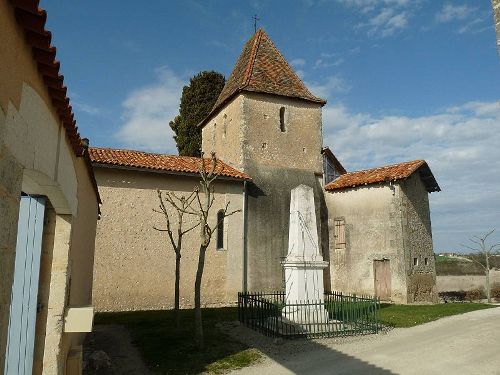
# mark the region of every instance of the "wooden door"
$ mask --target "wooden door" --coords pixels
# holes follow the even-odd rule
[[[42,197],[21,196],[16,251],[14,278],[12,288],[7,345],[4,375],[17,375],[32,374],[37,302],[41,252],[41,247],[45,201]]]
[[[374,260],[374,273],[375,295],[382,300],[391,300],[391,279],[390,264],[390,260],[385,259],[383,260]]]

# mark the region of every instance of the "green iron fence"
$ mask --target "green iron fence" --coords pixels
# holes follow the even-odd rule
[[[325,292],[324,300],[312,301],[299,301],[295,303],[286,303],[285,292],[279,291],[270,293],[250,292],[238,293],[238,318],[241,323],[268,336],[288,338],[307,337],[322,337],[345,336],[378,333],[380,326],[378,315],[380,304],[379,299],[365,296],[358,296],[354,294],[347,294],[340,292]]]

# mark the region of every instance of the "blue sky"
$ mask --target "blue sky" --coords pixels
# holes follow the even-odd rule
[[[323,111],[324,139],[349,171],[420,158],[427,160],[443,191],[431,194],[431,208],[435,251],[456,250],[473,235],[478,235],[495,226],[500,233],[500,75],[490,1],[382,0],[224,1],[167,1],[150,0],[140,4],[135,1],[81,1],[41,0],[41,6],[48,11],[47,28],[51,29],[81,134],[91,139],[91,145],[128,148],[170,153],[177,153],[168,122],[177,113],[182,87],[192,75],[202,70],[217,70],[228,77],[245,41],[253,34],[252,15],[257,14],[263,27],[312,92],[329,100]]]

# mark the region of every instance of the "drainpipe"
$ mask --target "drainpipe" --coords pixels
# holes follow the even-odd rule
[[[247,292],[248,284],[248,264],[247,243],[247,239],[248,207],[247,181],[244,181],[243,198],[243,283],[242,287],[244,292]]]

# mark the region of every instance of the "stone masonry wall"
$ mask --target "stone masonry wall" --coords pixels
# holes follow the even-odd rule
[[[500,55],[500,0],[492,0],[493,13],[496,33],[497,47],[499,55]]]
[[[352,293],[374,295],[374,261],[386,259],[390,260],[391,284],[391,301],[402,303],[406,303],[406,276],[402,240],[400,192],[400,187],[396,185],[391,187],[387,185],[369,185],[338,191],[326,192],[326,200],[328,208],[328,219],[330,239],[330,265],[332,285],[332,289]],[[345,220],[345,228],[346,244],[345,248],[335,248],[335,237],[334,220],[338,218]]]
[[[237,169],[241,169],[243,160],[242,153],[243,132],[242,123],[242,116],[243,96],[239,95],[227,104],[223,109],[202,128],[202,151],[208,156],[214,150],[217,157],[233,167]]]
[[[243,135],[242,149],[243,157],[242,169],[251,176],[253,180],[249,187],[248,200],[248,233],[247,237],[248,265],[248,290],[275,290],[283,288],[283,269],[281,262],[288,252],[289,207],[291,190],[301,184],[314,188],[319,237],[323,249],[328,249],[327,238],[321,228],[321,217],[327,214],[321,185],[322,165],[321,156],[322,138],[321,105],[288,98],[256,93],[245,93],[243,95],[242,129]],[[284,107],[285,132],[280,130],[280,110]]]
[[[403,244],[406,251],[405,256],[405,262],[407,270],[408,280],[408,303],[419,302],[433,302],[437,301],[435,265],[434,258],[430,215],[428,194],[417,172],[416,173],[401,184],[402,188],[402,213],[403,235]]]
[[[243,130],[244,134],[243,149],[243,170],[254,164],[264,165],[270,167],[306,170],[312,173],[322,173],[322,160],[321,156],[322,142],[322,118],[320,105],[303,101],[288,98],[256,93],[245,93],[243,108]],[[280,111],[281,107],[285,108],[285,132],[280,131]]]
[[[11,288],[13,280],[15,255],[17,228],[22,177],[22,171],[21,167],[10,155],[0,141],[0,271],[0,360],[0,369],[4,367],[4,358],[6,346],[11,294]],[[0,140],[1,138],[3,123],[3,114],[0,108]]]
[[[282,288],[283,276],[281,261],[287,252],[290,191],[302,183],[314,188],[318,223],[323,222],[327,215],[321,186],[322,162],[321,156],[322,138],[321,105],[295,99],[258,93],[242,92],[205,126],[203,130],[203,151],[208,152],[214,150],[221,159],[231,165],[248,173],[253,180],[248,187],[247,221],[248,288],[254,290],[274,290]],[[325,227],[320,226],[319,231],[323,249],[328,249],[328,238]],[[280,130],[280,110],[285,107],[285,132]]]
[[[97,311],[151,310],[172,308],[174,302],[175,254],[166,233],[155,231],[152,227],[166,228],[163,215],[151,211],[159,206],[156,189],[173,191],[178,195],[189,195],[198,184],[197,177],[106,168],[96,168],[96,176],[103,202],[101,219],[98,223],[94,267],[93,301]],[[224,225],[224,250],[216,250],[216,233],[207,251],[202,287],[202,304],[208,306],[230,305],[237,301],[237,292],[242,289],[243,261],[243,214],[240,212],[226,218]],[[181,263],[181,307],[188,308],[193,307],[194,295],[194,282],[198,259],[199,243],[199,231],[195,229],[184,236]],[[243,209],[243,182],[218,180],[216,186],[216,200],[212,209],[211,226],[215,223],[217,212],[230,200],[230,210]],[[187,214],[184,230],[193,225],[194,219]],[[176,212],[171,208],[172,227],[176,230]]]
[[[247,236],[248,266],[248,290],[275,291],[283,288],[283,268],[281,262],[287,254],[288,248],[288,240],[290,201],[290,193],[292,189],[302,184],[312,187],[314,191],[318,229],[318,234],[322,253],[328,248],[328,244],[323,242],[329,239],[323,235],[321,218],[326,211],[323,196],[322,186],[317,176],[309,171],[287,168],[278,168],[256,164],[247,168],[247,172],[253,177],[253,184],[249,186],[248,197],[248,232]]]

